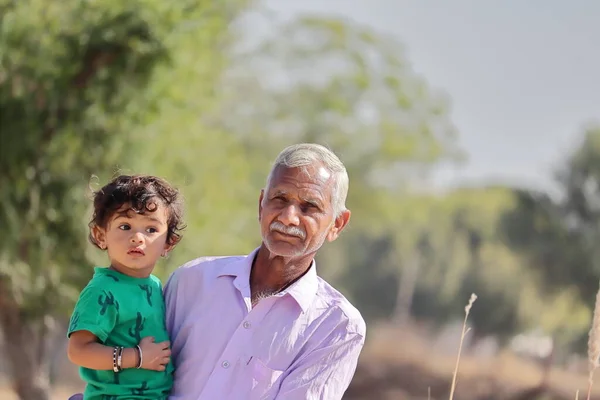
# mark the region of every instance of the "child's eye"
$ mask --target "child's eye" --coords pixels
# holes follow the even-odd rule
[[[131,227],[127,224],[123,224],[119,225],[118,229],[125,230],[129,230],[130,228]]]
[[[152,228],[147,228],[147,232],[150,233],[155,233],[159,231],[155,228],[151,227]]]

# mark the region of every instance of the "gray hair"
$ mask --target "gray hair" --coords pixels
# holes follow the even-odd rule
[[[332,173],[333,185],[331,199],[335,217],[339,216],[346,208],[345,203],[348,191],[349,183],[348,175],[345,166],[335,154],[330,150],[322,145],[310,143],[302,143],[286,147],[277,157],[267,178],[266,186],[268,190],[272,176],[277,167],[282,166],[288,168],[304,168],[318,162],[322,163],[327,170]]]

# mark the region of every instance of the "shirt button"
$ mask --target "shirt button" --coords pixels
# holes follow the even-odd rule
[[[226,369],[227,368],[231,365],[230,364],[228,361],[223,361],[222,363],[222,367]]]
[[[249,329],[251,326],[250,322],[246,321],[244,321],[243,326],[245,329]]]

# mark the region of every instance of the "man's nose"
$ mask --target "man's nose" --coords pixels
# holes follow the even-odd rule
[[[282,210],[279,220],[285,225],[298,226],[300,222],[297,206],[293,204],[290,204]]]
[[[131,237],[130,241],[134,244],[139,244],[143,243],[144,238],[141,232],[135,232]]]

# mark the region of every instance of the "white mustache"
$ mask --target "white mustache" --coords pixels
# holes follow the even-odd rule
[[[297,227],[291,226],[287,226],[282,223],[278,221],[274,221],[270,226],[270,230],[273,231],[278,231],[285,234],[294,236],[298,237],[302,239],[305,239],[306,234],[303,230]]]

